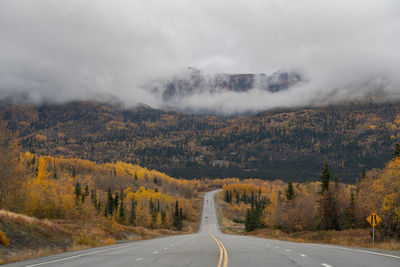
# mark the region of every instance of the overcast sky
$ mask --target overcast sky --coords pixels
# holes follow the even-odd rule
[[[255,89],[246,95],[238,93],[224,93],[217,96],[197,95],[183,100],[181,105],[201,109],[206,108],[227,112],[261,110],[277,106],[289,106],[306,105],[328,99],[347,99],[360,98],[377,91],[385,93],[390,99],[400,95],[400,1],[396,0],[274,0],[143,0],[0,0],[0,97],[27,92],[31,99],[38,102],[43,100],[62,101],[77,99],[87,99],[99,94],[113,94],[129,105],[143,103],[156,107],[162,106],[161,101],[140,86],[153,80],[174,75],[191,65],[206,72],[241,73],[271,73],[277,70],[293,70],[302,73],[308,82],[283,93],[273,94]]]

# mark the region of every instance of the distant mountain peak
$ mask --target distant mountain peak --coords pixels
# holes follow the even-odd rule
[[[185,71],[171,78],[151,83],[145,87],[149,89],[154,94],[159,95],[166,105],[170,101],[183,99],[198,94],[218,94],[226,92],[247,92],[256,89],[269,92],[274,93],[289,89],[293,86],[303,81],[302,77],[299,73],[286,71],[278,71],[268,75],[264,73],[255,74],[251,73],[238,74],[216,73],[207,73],[192,67],[188,67]]]

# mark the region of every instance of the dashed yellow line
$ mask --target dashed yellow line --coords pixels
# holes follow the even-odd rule
[[[220,252],[220,256],[219,261],[217,267],[227,267],[228,263],[228,257],[227,252],[222,242],[218,239],[212,234],[210,232],[210,235],[217,243],[219,247]]]

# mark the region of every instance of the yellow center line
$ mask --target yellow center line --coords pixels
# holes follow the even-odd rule
[[[228,257],[227,252],[222,242],[213,235],[214,234],[209,233],[212,238],[216,241],[219,247],[220,252],[220,256],[219,261],[217,267],[227,267],[228,263]],[[223,266],[222,264],[223,261]]]

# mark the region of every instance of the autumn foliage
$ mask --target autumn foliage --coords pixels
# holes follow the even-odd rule
[[[9,210],[38,218],[91,221],[105,219],[128,225],[157,229],[181,229],[183,221],[192,222],[197,221],[200,213],[199,207],[194,207],[193,203],[199,189],[206,189],[206,185],[199,181],[190,181],[173,178],[161,172],[122,162],[99,164],[87,160],[73,159],[67,159],[62,157],[38,156],[28,152],[21,153],[16,140],[3,123],[0,128],[1,132],[0,144],[2,159],[0,194],[0,208]],[[179,207],[180,225],[174,225],[176,203]]]
[[[365,218],[373,212],[377,212],[383,221],[377,226],[378,240],[388,237],[400,239],[400,157],[396,157],[382,170],[375,169],[364,173],[356,185],[350,185],[331,180],[332,176],[326,162],[321,174],[321,182],[297,183],[287,183],[279,181],[244,180],[240,182],[224,186],[219,198],[225,201],[223,215],[234,222],[245,223],[247,231],[263,227],[280,229],[289,232],[325,230],[338,230],[370,227]],[[251,197],[251,193],[260,199],[267,198],[261,218],[262,223],[255,228],[247,229],[248,215],[252,208],[253,204],[242,201],[244,194]]]

